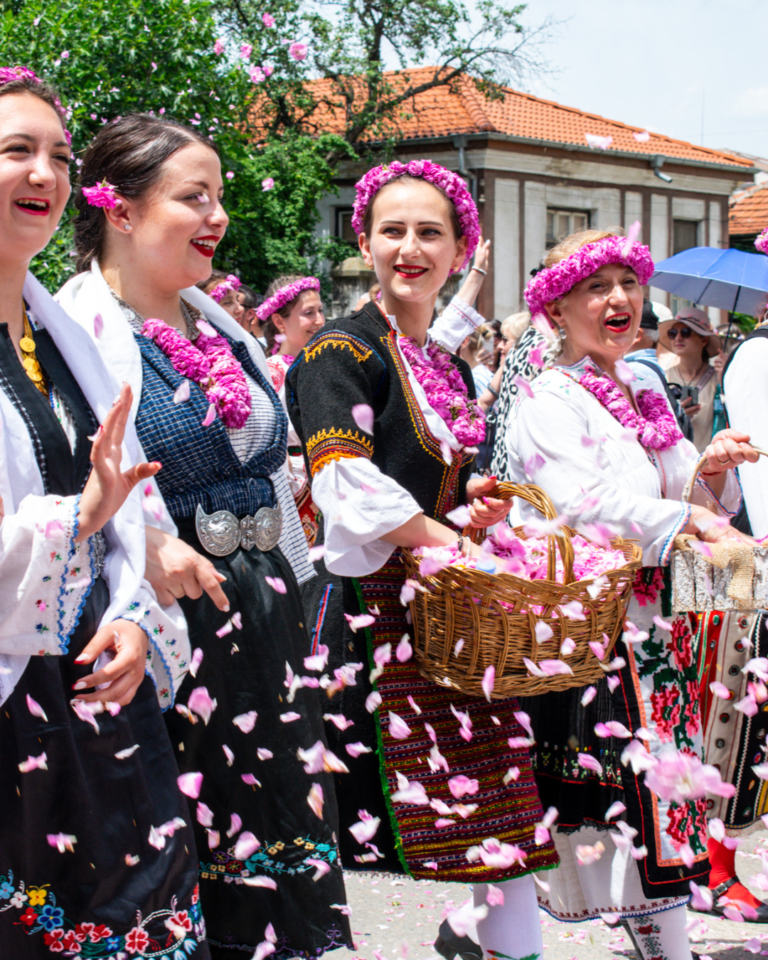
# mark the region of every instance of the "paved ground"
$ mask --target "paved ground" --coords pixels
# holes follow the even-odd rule
[[[432,948],[443,911],[452,903],[459,905],[469,898],[469,888],[460,885],[412,880],[391,875],[346,873],[349,902],[354,910],[351,919],[356,951],[339,950],[330,955],[336,960],[434,960],[438,956]],[[558,923],[542,913],[546,960],[609,960],[622,957],[632,960],[636,955],[627,937],[612,934],[600,919],[577,924]],[[716,960],[754,960],[756,955],[768,956],[768,925],[738,923],[689,911],[689,925],[695,951]],[[768,835],[759,833],[746,840],[737,855],[738,872],[746,880],[761,868],[755,850],[768,847]],[[753,941],[754,937],[760,941],[760,950]]]

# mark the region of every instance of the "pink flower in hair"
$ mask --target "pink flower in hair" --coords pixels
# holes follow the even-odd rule
[[[365,213],[378,191],[386,184],[397,178],[407,175],[425,180],[442,190],[451,201],[455,207],[462,233],[467,238],[467,249],[464,266],[470,261],[479,241],[480,235],[479,215],[475,204],[463,179],[457,174],[429,160],[415,160],[405,164],[395,161],[388,165],[380,166],[369,170],[356,185],[356,197],[353,210],[352,225],[357,234],[363,233]]]
[[[84,187],[82,191],[89,205],[111,209],[115,208],[120,202],[115,193],[115,187],[108,183],[105,178],[100,184],[92,187]]]
[[[227,296],[229,292],[235,292],[239,290],[241,286],[241,281],[236,275],[228,275],[224,281],[222,281],[213,288],[209,295],[215,302],[220,303]]]
[[[316,277],[305,277],[300,280],[279,289],[256,309],[256,315],[261,322],[265,322],[272,314],[278,311],[286,304],[298,297],[301,292],[312,289],[319,292],[320,282]]]

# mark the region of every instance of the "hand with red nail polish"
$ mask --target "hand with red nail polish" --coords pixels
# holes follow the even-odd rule
[[[476,477],[467,482],[467,501],[469,506],[471,519],[470,526],[484,528],[492,526],[504,520],[510,511],[513,502],[512,498],[505,500],[494,498],[488,495],[497,487],[497,479],[493,477]]]
[[[115,702],[123,706],[130,703],[144,679],[148,641],[147,635],[143,629],[131,621],[118,619],[101,627],[74,661],[79,664],[92,663],[105,651],[114,651],[114,656],[103,668],[78,680],[72,687],[75,692],[107,684],[103,688],[88,694],[79,694],[77,698],[87,702]]]

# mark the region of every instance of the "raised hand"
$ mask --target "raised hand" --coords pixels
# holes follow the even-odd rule
[[[132,403],[132,392],[129,384],[124,384],[117,399],[98,431],[93,443],[90,459],[93,467],[80,499],[78,541],[83,541],[102,528],[121,507],[135,486],[140,482],[156,474],[161,468],[160,463],[143,463],[135,465],[125,472],[121,472],[122,446],[125,429]]]

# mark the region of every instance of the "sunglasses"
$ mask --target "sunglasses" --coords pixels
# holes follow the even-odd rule
[[[689,327],[685,327],[679,328],[673,328],[668,331],[668,336],[670,340],[674,339],[679,336],[683,338],[683,339],[687,339],[691,336],[693,331]]]

